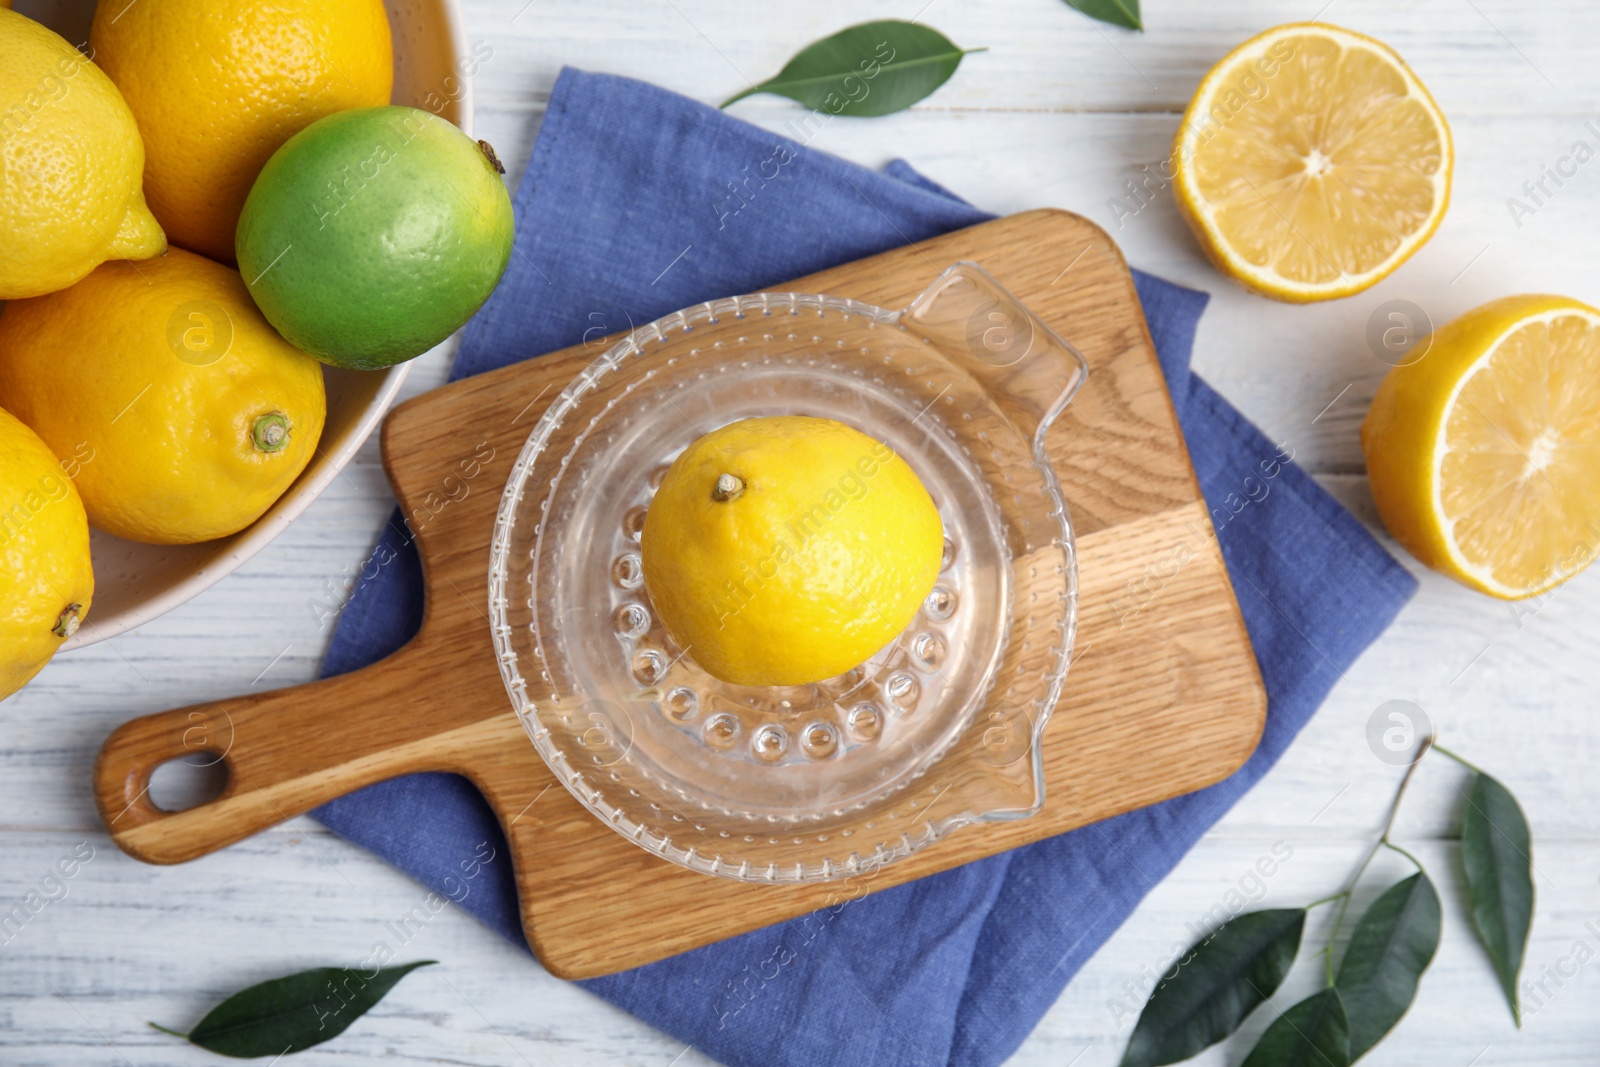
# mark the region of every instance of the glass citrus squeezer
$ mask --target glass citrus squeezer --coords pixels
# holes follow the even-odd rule
[[[501,672],[516,712],[555,777],[596,817],[643,848],[693,870],[748,882],[793,883],[866,874],[971,823],[1027,817],[1044,801],[1041,736],[1066,678],[1078,609],[1072,525],[1045,444],[1045,433],[1085,380],[1083,357],[975,263],[956,263],[902,311],[827,295],[764,293],[711,301],[635,329],[575,377],[534,427],[510,475],[496,518],[490,573],[491,624]],[[914,620],[890,645],[844,675],[805,687],[736,687],[708,675],[667,636],[644,590],[639,540],[651,496],[673,459],[698,436],[738,419],[781,414],[833,417],[885,442],[915,470],[939,509],[946,535],[941,574]]]

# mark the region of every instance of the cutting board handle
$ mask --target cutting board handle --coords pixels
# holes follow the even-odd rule
[[[207,854],[374,782],[420,770],[448,770],[448,746],[439,734],[455,725],[447,687],[419,684],[419,679],[441,676],[414,662],[419,656],[409,647],[360,671],[294,687],[245,695],[144,716],[121,725],[102,745],[93,771],[97,808],[115,844],[136,858],[150,863],[179,863]],[[149,797],[151,774],[162,763],[199,754],[222,762],[229,778],[220,796],[191,808],[170,812],[157,807]]]

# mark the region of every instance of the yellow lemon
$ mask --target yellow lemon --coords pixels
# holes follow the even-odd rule
[[[94,585],[90,559],[89,532],[84,507],[70,477],[47,445],[16,417],[0,409],[0,700],[17,691],[40,671],[67,637],[73,634],[90,608]]]
[[[289,487],[315,453],[326,413],[321,365],[280,338],[255,308],[237,271],[175,248],[164,257],[141,264],[107,263],[74,287],[48,296],[9,303],[0,317],[0,404],[26,422],[60,457],[80,463],[75,479],[93,525],[121,537],[155,543],[190,543],[231,535],[253,522]]]
[[[162,253],[166,239],[140,192],[145,153],[134,118],[117,89],[101,70],[58,35],[32,20],[0,7],[0,165],[0,301],[36,296],[70,286],[107,259],[143,259]]]
[[[1453,155],[1450,131],[1432,96],[1396,52],[1377,40],[1323,23],[1278,26],[1240,45],[1207,73],[1186,112],[1174,145],[1172,164],[1176,202],[1210,259],[1226,274],[1262,295],[1293,303],[1348,296],[1366,289],[1392,272],[1435,232],[1448,206]]]
[[[912,469],[886,445],[833,420],[798,415],[741,420],[699,438],[673,462],[648,509],[642,533],[642,564],[647,590],[665,628],[690,657],[716,678],[742,685],[804,685],[838,675],[862,663],[904,630],[935,583],[943,555],[943,529],[936,507]]]
[[[1510,296],[1477,308],[1418,342],[1415,361],[1391,370],[1375,397],[1361,434],[1374,500],[1388,530],[1421,562],[1483,592],[1506,599],[1531,596],[1559,584],[1588,565],[1600,547],[1600,310],[1560,296]]]
[[[175,244],[226,263],[234,263],[235,228],[246,197],[266,160],[290,137],[319,118],[344,109],[389,104],[393,77],[392,36],[381,0],[120,0],[98,5],[89,37],[95,58],[121,90],[139,123],[146,149],[145,190],[150,206]]]

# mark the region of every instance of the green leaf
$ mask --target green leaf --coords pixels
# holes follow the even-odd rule
[[[1247,1015],[1276,990],[1288,972],[1298,950],[1305,919],[1305,909],[1275,909],[1246,913],[1230,920],[1195,945],[1178,964],[1176,973],[1158,984],[1141,1013],[1120,1067],[1154,1067],[1187,1059],[1234,1032]]]
[[[1345,1067],[1350,1063],[1348,1023],[1341,996],[1337,988],[1326,988],[1290,1008],[1271,1023],[1241,1067]]]
[[[724,101],[722,108],[756,93],[780,94],[827,114],[873,117],[900,111],[930,95],[954,73],[966,53],[984,49],[962,50],[937,31],[919,24],[887,19],[853,26],[808,46],[795,55],[778,75]]]
[[[1517,1025],[1521,1025],[1517,983],[1532,922],[1534,896],[1532,874],[1530,829],[1516,800],[1502,784],[1487,774],[1479,773],[1469,796],[1462,824],[1461,851],[1473,924],[1487,950],[1499,978]]]
[[[1073,8],[1094,19],[1130,29],[1142,31],[1143,27],[1140,15],[1139,0],[1064,0]]]
[[[426,960],[370,973],[348,968],[317,968],[254,985],[232,995],[210,1011],[187,1035],[151,1024],[160,1030],[187,1038],[192,1043],[222,1055],[237,1058],[279,1056],[309,1048],[337,1036],[380,1001],[394,985],[410,971],[438,961]]]
[[[1365,912],[1351,937],[1334,984],[1341,996],[1348,1023],[1349,1041],[1349,1062],[1355,1062],[1395,1026],[1413,1002],[1420,977],[1431,962],[1439,943],[1442,928],[1440,900],[1428,877],[1421,871],[1386,890]]]

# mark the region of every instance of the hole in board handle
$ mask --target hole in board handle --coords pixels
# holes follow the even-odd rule
[[[182,812],[213,801],[223,793],[230,777],[226,761],[217,753],[199,751],[170,759],[156,766],[151,772],[147,796],[152,806],[165,813]]]

